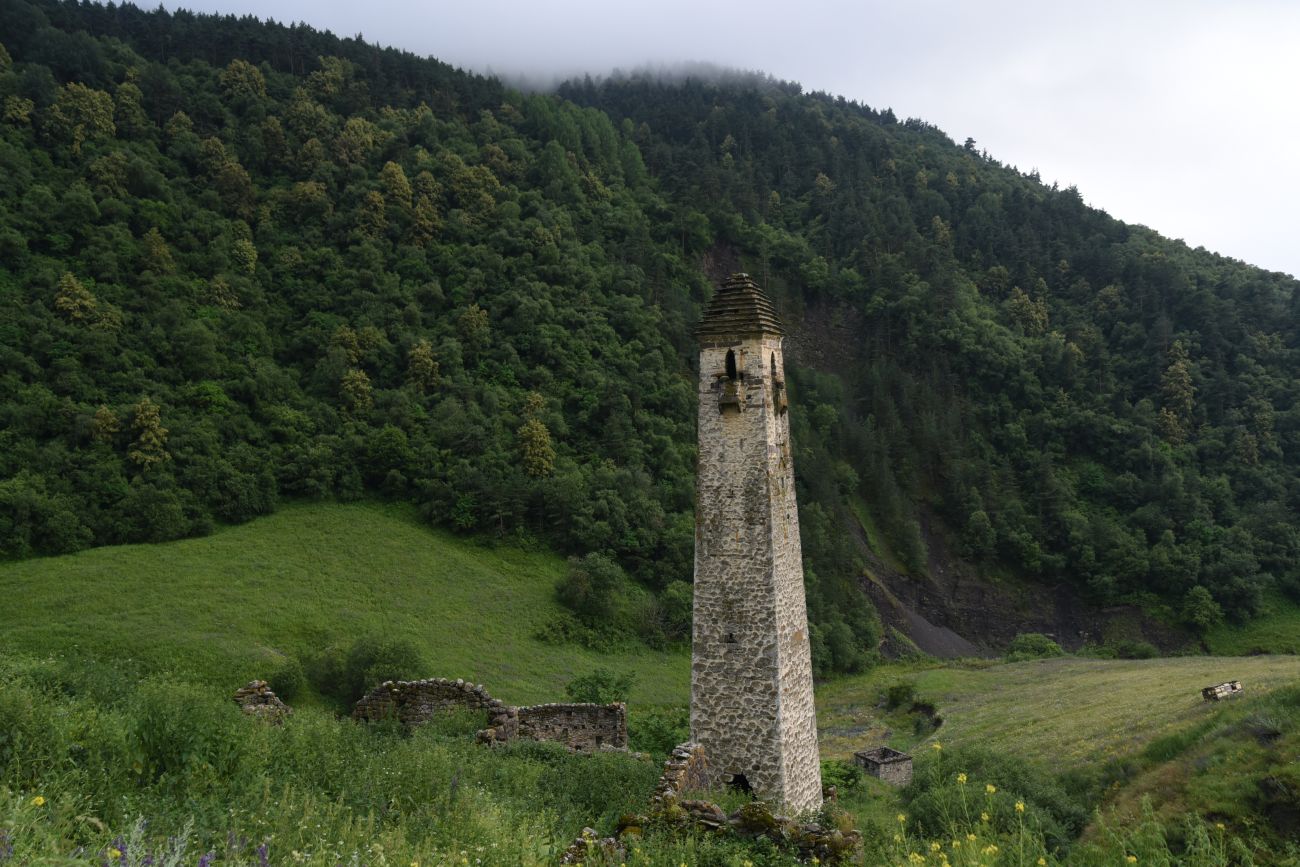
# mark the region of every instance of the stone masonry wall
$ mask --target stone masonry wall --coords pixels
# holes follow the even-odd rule
[[[408,726],[423,724],[439,712],[453,708],[465,708],[488,711],[488,727],[481,735],[491,731],[490,740],[505,741],[513,739],[518,733],[518,709],[491,697],[482,685],[469,683],[459,679],[436,678],[416,681],[387,681],[373,689],[356,704],[353,713],[354,719],[372,721],[393,718]]]
[[[769,334],[731,339],[707,338],[700,352],[699,437],[691,715],[691,739],[705,748],[715,771],[721,775],[742,776],[757,793],[796,811],[816,809],[822,801],[813,701],[811,663],[787,413],[784,407],[781,337]],[[740,408],[719,407],[732,388],[740,393]],[[727,351],[734,352],[737,380],[726,378]]]
[[[519,737],[542,741],[554,741],[564,743],[574,750],[588,752],[604,749],[627,749],[626,706],[621,702],[606,705],[590,704],[546,704],[518,708]]]
[[[478,740],[487,743],[507,742],[519,738],[563,743],[572,750],[627,749],[626,708],[624,704],[548,704],[520,707],[510,706],[490,696],[482,685],[440,678],[416,681],[387,681],[372,690],[355,705],[353,718],[360,720],[396,719],[408,727],[425,723],[441,711],[455,707],[488,711],[488,726],[478,733]]]

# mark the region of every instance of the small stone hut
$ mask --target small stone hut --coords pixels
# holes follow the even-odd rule
[[[884,746],[854,753],[855,763],[869,774],[895,786],[901,787],[910,783],[913,773],[913,763],[912,756]]]

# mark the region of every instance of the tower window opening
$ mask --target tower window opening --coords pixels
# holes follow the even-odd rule
[[[744,774],[734,774],[729,784],[729,788],[737,792],[752,796],[754,792],[753,788]]]
[[[738,374],[736,360],[734,350],[728,350],[725,361],[725,373],[728,379],[735,380],[738,378]]]

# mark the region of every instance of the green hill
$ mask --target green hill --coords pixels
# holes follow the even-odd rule
[[[614,657],[570,645],[540,643],[533,635],[552,619],[565,615],[553,596],[564,562],[551,554],[524,552],[508,546],[484,547],[420,525],[409,508],[368,504],[287,506],[271,516],[203,538],[153,545],[129,545],[0,565],[0,641],[6,648],[33,654],[84,654],[102,660],[129,659],[206,683],[223,693],[274,668],[283,654],[305,659],[323,647],[369,634],[408,639],[422,650],[431,676],[461,677],[485,684],[495,696],[518,704],[561,699],[567,681],[601,666],[635,674],[634,700],[652,703],[679,703],[687,696],[688,660],[683,652],[661,653],[635,647]]]

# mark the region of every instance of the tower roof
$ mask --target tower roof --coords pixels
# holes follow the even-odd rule
[[[756,283],[745,273],[735,273],[725,280],[711,298],[696,332],[697,337],[704,338],[767,333],[782,336],[783,330],[772,304]]]

